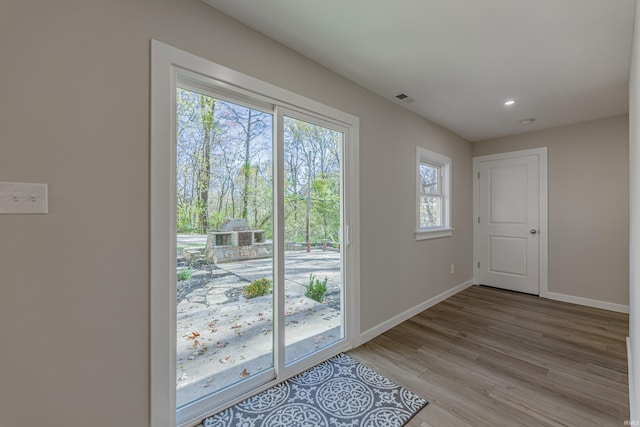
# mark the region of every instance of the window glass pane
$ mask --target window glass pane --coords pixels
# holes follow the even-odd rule
[[[439,175],[440,177],[440,168],[426,163],[420,163],[420,179],[421,187],[420,192],[423,194],[440,195]]]
[[[285,176],[284,201],[285,275],[284,280],[285,302],[285,362],[289,364],[336,342],[344,337],[342,307],[342,263],[343,249],[340,242],[342,194],[341,189],[343,133],[311,123],[284,116],[284,169]]]
[[[177,151],[176,156],[177,202],[177,273],[176,400],[179,407],[226,388],[273,367],[272,345],[273,339],[273,309],[272,292],[273,274],[272,223],[273,115],[185,89],[179,88],[177,92]]]
[[[441,214],[442,210],[442,199],[438,196],[421,196],[420,201],[420,226],[421,228],[442,226]]]

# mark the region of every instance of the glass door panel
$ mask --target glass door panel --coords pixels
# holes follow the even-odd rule
[[[273,367],[273,205],[273,114],[184,88],[178,88],[176,97],[177,125],[176,179],[177,189],[177,274],[176,399],[178,408],[207,396],[251,379]]]
[[[308,355],[337,342],[344,337],[343,288],[343,261],[340,235],[342,228],[342,157],[343,133],[316,124],[285,116],[283,120],[284,213],[284,322],[285,364],[290,364]]]

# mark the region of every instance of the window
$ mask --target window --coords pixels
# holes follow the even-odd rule
[[[416,205],[417,225],[415,235],[417,240],[445,237],[452,236],[450,198],[451,194],[450,187],[450,180],[451,158],[422,148],[417,146],[416,155],[416,161],[417,189],[416,193],[417,201]]]

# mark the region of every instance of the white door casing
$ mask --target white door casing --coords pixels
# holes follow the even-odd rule
[[[546,148],[478,157],[474,158],[474,227],[475,283],[521,292],[544,296],[547,290],[547,251]]]

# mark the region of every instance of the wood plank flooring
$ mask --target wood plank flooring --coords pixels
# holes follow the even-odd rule
[[[425,398],[430,402],[408,425],[412,427],[498,426],[622,426],[629,419],[626,340],[628,333],[628,315],[548,300],[533,296],[474,285],[401,324],[349,353],[352,357]]]

